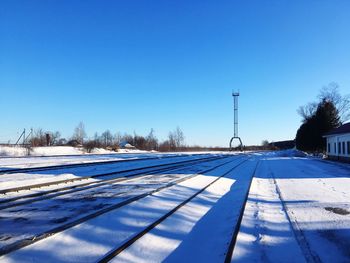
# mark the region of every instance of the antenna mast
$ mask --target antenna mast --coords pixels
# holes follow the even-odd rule
[[[234,102],[234,136],[231,138],[229,148],[231,152],[233,150],[232,146],[232,142],[234,139],[238,139],[240,144],[239,146],[241,151],[242,151],[242,143],[241,139],[238,134],[238,102],[239,92],[232,92],[232,94]]]

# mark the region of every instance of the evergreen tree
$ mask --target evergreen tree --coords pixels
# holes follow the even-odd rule
[[[298,149],[306,151],[324,151],[326,144],[325,140],[322,136],[326,133],[335,128],[341,125],[339,113],[333,102],[324,98],[318,103],[316,111],[312,115],[305,118],[303,123],[297,132],[296,139],[296,145]]]

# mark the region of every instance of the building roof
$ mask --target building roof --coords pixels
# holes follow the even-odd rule
[[[327,136],[339,134],[350,133],[350,122],[345,124],[344,124],[341,126],[332,130],[329,132],[323,135],[326,136]]]

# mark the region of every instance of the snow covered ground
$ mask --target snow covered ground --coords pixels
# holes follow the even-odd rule
[[[72,155],[76,155],[89,154],[87,155],[96,154],[106,154],[129,153],[147,153],[147,151],[138,150],[136,149],[119,149],[118,152],[108,150],[100,148],[93,149],[91,153],[87,153],[82,147],[60,146],[35,147],[32,147],[29,152],[27,148],[20,146],[0,146],[0,156],[18,156],[16,157],[25,156],[49,156]]]
[[[67,168],[61,168],[53,170],[36,171],[30,172],[7,173],[0,175],[0,190],[8,189],[14,187],[18,187],[60,180],[73,179],[77,179],[104,173],[117,172],[128,169],[135,169],[147,166],[155,165],[159,165],[200,157],[193,157],[185,155],[174,156],[173,158],[159,158],[157,156],[148,156],[144,158],[131,156],[133,157],[128,156],[123,159],[121,158],[104,161],[105,163],[99,165],[95,165]],[[135,159],[135,161],[131,162],[123,162],[121,160]],[[107,162],[115,160],[120,160],[121,162],[111,163]],[[89,181],[98,181],[99,179],[90,178]],[[61,161],[60,159],[59,161],[54,163],[55,165]],[[69,164],[75,163],[77,162],[69,162]],[[88,162],[79,162],[83,164]]]
[[[114,208],[65,228],[53,235],[0,257],[0,262],[95,262],[113,253],[112,262],[222,262],[226,261],[239,262],[350,262],[350,165],[331,162],[315,159],[295,150],[278,152],[248,153],[184,167],[173,171],[109,184],[39,200],[29,204],[2,209],[1,201],[20,195],[55,189],[53,186],[0,196],[0,255],[3,248],[23,239],[33,240],[37,236],[50,230],[109,207]],[[6,175],[0,175],[1,185],[16,184],[25,179],[37,182],[68,175],[76,176],[120,169],[130,166],[135,167],[165,162],[164,160],[141,160],[119,166],[105,166],[52,171]],[[227,253],[233,243],[232,258],[227,258]],[[192,154],[185,158],[199,158],[204,156]],[[142,197],[131,200],[142,193]]]
[[[350,262],[350,165],[339,164],[306,158],[282,157],[262,157],[256,176],[253,180],[237,242],[233,254],[233,262]]]

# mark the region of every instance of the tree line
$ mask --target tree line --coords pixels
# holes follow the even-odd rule
[[[184,150],[188,148],[193,149],[199,148],[199,146],[194,146],[190,147],[185,145],[185,137],[183,131],[178,127],[168,133],[167,139],[161,141],[156,137],[154,129],[151,129],[149,133],[145,136],[134,133],[133,135],[127,133],[121,134],[119,131],[114,134],[108,129],[101,134],[95,133],[92,138],[88,138],[84,123],[80,122],[75,128],[72,136],[68,139],[62,137],[59,131],[51,132],[53,131],[45,131],[40,128],[33,130],[33,133],[27,142],[31,147],[46,146],[62,146],[66,145],[71,146],[83,146],[89,153],[95,148],[103,148],[111,150],[116,150],[127,144],[140,150],[157,151],[175,151]]]

